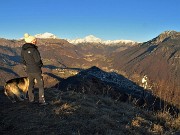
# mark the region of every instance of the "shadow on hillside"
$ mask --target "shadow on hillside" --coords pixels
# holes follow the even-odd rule
[[[60,68],[63,69],[72,70],[79,71],[83,71],[85,69],[79,68],[71,68],[67,67],[65,68]]]
[[[103,71],[100,69],[96,67],[91,67],[90,69],[84,70],[80,72],[76,75],[63,80],[57,85],[60,90],[65,91],[74,91],[80,93],[88,94],[93,95],[101,95],[113,98],[117,101],[128,102],[130,102],[140,107],[147,108],[148,110],[157,111],[167,111],[173,115],[177,115],[179,113],[179,109],[173,105],[168,103],[169,102],[164,101],[158,97],[154,95],[148,91],[144,90],[143,88],[139,86],[135,83],[128,79],[123,76],[116,73],[111,73]]]
[[[16,76],[20,76],[12,70],[4,67],[0,67],[0,70],[4,70],[2,71],[13,74]]]
[[[53,78],[59,80],[57,81],[62,81],[64,79],[51,73],[45,72],[43,74],[47,75]]]
[[[15,63],[21,63],[21,56],[18,55],[12,56],[6,54],[2,54],[2,56],[3,56],[7,59],[14,62]],[[9,63],[8,61],[9,64],[7,65],[11,65],[10,61]]]
[[[60,67],[58,67],[53,65],[44,65],[43,68],[47,68],[53,70],[51,69],[56,69]]]
[[[17,49],[17,48],[8,47],[6,46],[2,46],[0,45],[1,52],[1,56],[6,60],[9,60],[7,61],[6,61],[8,65],[12,65],[12,63],[8,61],[12,61],[16,63],[20,63],[21,61],[21,59],[18,53],[16,52],[18,52]]]
[[[146,51],[136,57],[141,57],[146,54],[149,53],[151,53],[154,49],[158,47],[158,45],[154,45],[149,47],[148,48]]]

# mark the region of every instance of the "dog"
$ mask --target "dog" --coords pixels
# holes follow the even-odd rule
[[[5,83],[4,88],[4,93],[12,102],[13,103],[17,101],[17,100],[21,101],[25,101],[23,100],[27,99],[27,95],[29,84],[29,79],[26,77],[22,77],[18,78],[15,78],[10,80]]]

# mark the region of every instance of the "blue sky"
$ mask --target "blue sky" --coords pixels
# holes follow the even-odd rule
[[[0,0],[0,38],[17,39],[23,37],[23,34],[27,32],[32,35],[47,32],[53,33],[60,38],[66,38],[70,39],[81,38],[91,34],[104,40],[112,40],[121,39],[132,40],[140,42],[144,42],[149,40],[155,37],[161,33],[167,30],[171,30],[180,31],[180,0],[27,0]]]

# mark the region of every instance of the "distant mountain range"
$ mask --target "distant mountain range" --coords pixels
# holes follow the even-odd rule
[[[92,35],[90,35],[83,38],[71,39],[64,39],[66,40],[70,43],[74,44],[77,45],[75,44],[88,43],[94,43],[98,44],[97,43],[101,44],[110,45],[117,44],[115,45],[120,44],[130,44],[134,45],[138,43],[139,42],[137,42],[130,40],[103,40]],[[55,39],[60,39],[57,36],[51,33],[47,32],[46,32],[42,34],[36,34],[35,37],[37,38],[46,39],[50,38]]]

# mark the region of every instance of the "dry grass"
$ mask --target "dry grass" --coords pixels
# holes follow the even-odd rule
[[[50,103],[48,106],[38,106],[37,104],[29,105],[27,101],[13,104],[9,102],[7,98],[0,94],[2,100],[4,100],[0,102],[0,134],[11,134],[15,135],[18,134],[25,135],[23,134],[30,135],[36,134],[40,135],[43,134],[54,135],[58,134],[63,135],[143,135],[166,134],[172,134],[180,130],[180,118],[173,118],[167,114],[163,113],[158,113],[148,112],[127,103],[117,102],[108,97],[100,96],[88,95],[72,91],[66,92],[62,92],[56,89],[48,89],[45,91],[47,101]]]
[[[170,113],[164,112],[160,112],[155,115],[157,115],[157,119],[158,117],[163,124],[164,122],[164,124],[166,127],[167,128],[173,129],[175,131],[180,131],[180,116],[174,117],[169,114]]]

